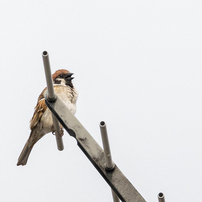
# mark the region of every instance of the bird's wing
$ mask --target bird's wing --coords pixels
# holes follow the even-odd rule
[[[37,124],[40,120],[47,107],[45,103],[44,92],[47,88],[45,88],[39,96],[38,99],[37,106],[36,104],[35,109],[32,119],[30,121],[30,129],[32,130]]]

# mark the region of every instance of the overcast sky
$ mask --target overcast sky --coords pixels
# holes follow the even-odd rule
[[[7,202],[21,201],[42,202],[65,202],[70,201],[103,202],[112,201],[111,191],[107,184],[78,147],[74,138],[65,133],[63,140],[65,148],[62,152],[57,150],[55,138],[52,134],[48,134],[37,143],[32,151],[27,166],[16,167],[18,157],[30,133],[29,122],[33,114],[37,99],[46,84],[41,54],[46,49],[49,53],[52,73],[58,69],[64,68],[74,73],[74,84],[79,93],[76,116],[98,143],[102,145],[98,122],[104,120],[107,125],[113,160],[144,198],[149,202],[157,202],[157,196],[159,192],[164,192],[167,201],[178,202],[202,201],[201,189],[202,185],[202,74],[202,1],[198,0],[142,1],[133,0],[119,1],[108,1],[62,0],[54,1],[50,0],[20,1],[3,0],[0,4],[0,56],[2,85],[1,86],[1,139],[0,144],[1,170],[0,174],[1,188],[0,201]]]

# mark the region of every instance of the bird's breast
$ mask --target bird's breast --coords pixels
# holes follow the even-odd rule
[[[77,94],[76,90],[71,88],[72,87],[67,86],[59,85],[58,86],[54,86],[55,92],[57,95],[65,104],[72,113],[73,114],[77,113],[76,112],[76,104]]]
[[[77,93],[75,89],[74,90],[67,87],[68,86],[63,86],[57,85],[59,86],[54,86],[54,88],[55,92],[60,99],[64,102],[67,107],[71,112],[73,114],[77,113],[76,112],[76,105]],[[40,121],[41,126],[40,126],[44,133],[48,133],[51,132],[51,127],[53,126],[52,115],[51,110],[50,112],[49,108],[46,108],[46,109],[41,119],[41,123]]]

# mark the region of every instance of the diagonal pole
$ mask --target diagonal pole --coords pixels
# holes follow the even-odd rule
[[[59,97],[54,102],[50,102],[47,98],[47,92],[48,91],[44,92],[46,98],[45,100],[46,104],[51,111],[62,125],[67,132],[77,140],[77,143],[80,148],[88,158],[93,165],[113,190],[122,202],[145,202],[144,198],[140,194],[130,182],[124,175],[118,167],[119,166],[115,165],[114,169],[110,171],[106,170],[106,162],[104,156],[104,151],[78,120],[70,111],[65,104],[61,101]]]

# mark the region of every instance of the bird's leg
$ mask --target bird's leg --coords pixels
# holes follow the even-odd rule
[[[60,136],[61,138],[64,134],[64,131],[62,125],[60,123]]]
[[[51,130],[53,135],[55,135],[55,133],[54,126],[52,124]]]

